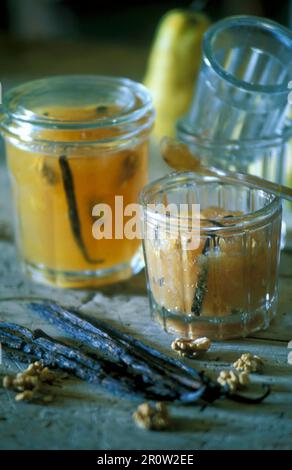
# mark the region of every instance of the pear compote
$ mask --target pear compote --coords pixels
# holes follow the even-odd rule
[[[276,313],[278,294],[278,272],[280,245],[281,217],[281,204],[279,199],[262,191],[248,188],[241,185],[226,184],[216,178],[196,175],[192,173],[178,173],[152,183],[142,190],[144,243],[150,300],[152,313],[164,326],[166,330],[174,331],[185,337],[195,338],[201,336],[219,339],[244,336],[251,332],[268,326],[271,319]],[[178,212],[175,216],[155,212],[152,205],[161,202],[183,204],[190,208],[188,220],[185,212]],[[200,210],[198,219],[190,217],[192,204],[200,204]],[[193,236],[197,241],[193,247],[185,242]],[[179,230],[173,231],[178,224]]]
[[[129,80],[89,76],[74,76],[43,79],[23,85],[11,91],[6,97],[2,127],[5,137],[7,158],[14,200],[17,244],[26,270],[35,280],[52,283],[64,287],[88,287],[123,279],[140,270],[143,265],[139,239],[128,239],[123,236],[115,237],[115,227],[112,225],[112,237],[96,239],[92,230],[97,219],[93,209],[98,203],[108,205],[112,212],[112,224],[115,219],[115,196],[123,197],[123,206],[137,202],[139,192],[147,180],[148,140],[153,121],[153,111],[149,94],[143,86]]]

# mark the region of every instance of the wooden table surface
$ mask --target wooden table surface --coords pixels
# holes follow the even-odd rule
[[[226,368],[242,353],[248,351],[264,357],[265,365],[262,374],[253,374],[253,384],[270,384],[273,393],[260,405],[236,404],[227,400],[218,402],[202,410],[199,406],[170,406],[175,428],[171,431],[151,432],[137,429],[131,417],[138,403],[114,397],[95,386],[73,379],[66,382],[58,392],[57,400],[49,406],[20,403],[15,403],[12,393],[0,387],[0,449],[222,449],[292,449],[292,365],[288,364],[288,343],[292,338],[292,253],[283,253],[281,263],[280,300],[277,318],[273,322],[270,328],[247,339],[213,343],[211,349],[202,360],[192,361],[193,365],[204,370],[211,376],[215,377],[221,369]],[[126,282],[92,291],[60,290],[31,283],[21,272],[12,239],[10,200],[6,170],[3,162],[0,166],[0,300],[9,297],[12,301],[0,302],[0,319],[20,323],[31,328],[40,327],[50,334],[61,338],[60,332],[27,311],[25,303],[17,298],[26,296],[49,297],[68,307],[72,306],[95,317],[102,318],[171,354],[170,345],[173,338],[151,320],[146,292],[144,272]],[[93,73],[112,73],[138,78],[142,76],[145,59],[138,51],[112,47],[105,52],[105,48],[99,47],[87,52],[84,60],[80,49],[77,62],[73,60],[72,47],[65,48],[66,53],[62,55],[59,48],[57,63],[55,58],[56,48],[49,51],[36,47],[32,50],[20,45],[15,48],[18,61],[0,56],[9,81],[19,81],[20,75],[27,72],[36,75],[82,71]],[[9,361],[3,353],[0,376],[23,369],[23,364]],[[153,151],[151,169],[152,175],[157,175],[157,157]],[[68,66],[65,71],[60,64],[63,56],[67,57]],[[83,59],[86,64],[82,70]]]

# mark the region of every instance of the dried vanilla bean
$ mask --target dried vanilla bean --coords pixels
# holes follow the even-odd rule
[[[207,238],[204,245],[202,252],[202,265],[201,269],[199,273],[195,291],[192,304],[191,311],[195,316],[200,316],[201,314],[204,299],[207,292],[208,281],[209,263],[208,255],[211,249],[218,250],[220,247],[220,237],[211,233]],[[223,227],[225,225],[216,220],[208,219],[207,221],[214,226]],[[227,215],[222,218],[232,218],[232,215]],[[210,245],[213,244],[213,247]]]
[[[156,399],[185,401],[188,396],[193,392],[188,383],[184,386],[173,379],[171,383],[169,379],[158,376],[154,370],[152,377],[148,376],[146,381],[145,377],[130,373],[130,371],[118,364],[106,361],[101,358],[97,358],[82,352],[76,348],[54,340],[40,330],[32,331],[23,328],[20,334],[18,326],[11,323],[5,323],[5,326],[0,323],[0,340],[2,344],[10,350],[16,350],[24,354],[29,354],[30,358],[41,359],[48,366],[55,366],[72,373],[81,379],[100,384],[108,389],[111,393],[126,394],[136,394],[151,399]]]
[[[159,381],[162,377],[164,382],[170,379],[170,383],[176,382],[178,387],[187,383],[191,387],[189,391],[198,395],[204,393],[201,387],[202,382],[207,384],[207,378],[202,378],[201,374],[195,370],[168,356],[132,337],[123,333],[99,320],[95,319],[91,322],[56,304],[50,303],[38,303],[34,302],[27,305],[30,309],[38,313],[64,331],[68,333],[76,339],[91,348],[96,352],[103,354],[107,359],[125,366],[137,376],[142,376],[142,380],[146,383],[152,380]]]
[[[89,263],[94,264],[101,263],[104,261],[100,259],[94,259],[90,257],[87,250],[82,236],[82,232],[80,220],[79,216],[74,185],[74,181],[71,169],[66,155],[61,155],[59,158],[59,163],[61,171],[62,179],[65,192],[68,209],[69,217],[72,233],[77,244],[85,260]]]

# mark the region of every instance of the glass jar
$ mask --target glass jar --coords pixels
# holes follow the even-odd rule
[[[140,201],[143,207],[144,254],[146,263],[151,312],[167,331],[176,332],[181,336],[193,338],[204,335],[216,339],[221,339],[245,336],[254,331],[267,327],[277,310],[278,294],[278,275],[282,210],[280,199],[260,190],[250,189],[240,184],[236,185],[226,184],[219,179],[187,172],[172,174],[147,185],[141,192]],[[199,216],[193,217],[192,209],[195,204],[200,204]],[[185,241],[197,237],[197,243],[192,246]],[[172,204],[179,209],[173,214]]]
[[[115,220],[115,196],[122,196],[124,205],[137,202],[139,192],[147,180],[148,141],[154,118],[153,108],[149,94],[145,87],[128,79],[84,75],[47,78],[30,82],[13,89],[4,96],[1,128],[5,139],[7,159],[15,207],[15,230],[17,243],[25,270],[36,281],[47,282],[64,287],[88,287],[124,279],[139,271],[143,265],[139,239],[129,240],[122,236],[109,238],[95,239],[93,227],[98,218],[94,210],[95,204],[106,204],[111,210]]]

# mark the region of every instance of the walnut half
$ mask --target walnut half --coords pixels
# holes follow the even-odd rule
[[[193,358],[209,349],[211,345],[211,340],[206,337],[200,337],[195,339],[179,338],[175,339],[171,344],[171,348],[179,354],[180,356]]]
[[[3,379],[3,388],[14,390],[16,392],[15,401],[19,402],[22,401],[40,401],[44,403],[48,403],[53,400],[53,396],[50,394],[46,394],[46,386],[52,385],[55,381],[57,377],[55,373],[48,368],[43,366],[41,362],[37,361],[29,365],[27,369],[12,376],[5,376]]]
[[[167,407],[163,402],[157,402],[154,407],[148,403],[144,403],[140,405],[134,413],[133,418],[137,425],[143,429],[152,430],[162,430],[166,429],[170,427],[170,418]]]
[[[231,370],[222,370],[217,378],[217,382],[222,386],[227,386],[231,392],[235,392],[238,388],[240,388],[244,387],[249,384],[249,376],[247,372],[245,371],[238,373]]]

